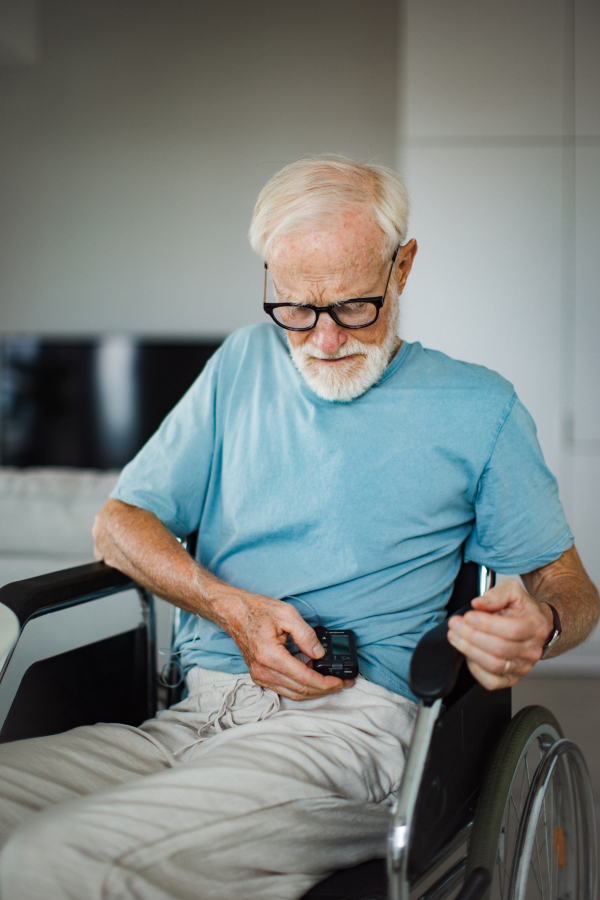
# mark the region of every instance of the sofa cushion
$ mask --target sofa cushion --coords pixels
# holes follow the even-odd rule
[[[0,553],[47,554],[65,557],[84,557],[91,561],[93,557],[93,544],[91,533],[94,518],[118,480],[119,472],[61,468],[24,468],[0,467]]]

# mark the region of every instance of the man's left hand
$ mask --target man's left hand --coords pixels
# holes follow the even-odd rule
[[[507,579],[471,602],[473,609],[462,616],[450,617],[448,628],[448,641],[466,656],[469,668],[474,677],[489,691],[515,685],[528,673],[542,656],[544,645],[552,628],[553,620],[550,608],[531,597],[517,580]]]

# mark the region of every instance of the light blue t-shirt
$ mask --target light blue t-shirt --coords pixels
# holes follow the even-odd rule
[[[407,676],[411,653],[422,634],[441,619],[464,553],[466,558],[504,573],[527,572],[553,561],[574,543],[558,497],[556,481],[544,463],[533,422],[509,383],[492,371],[404,342],[379,383],[351,402],[330,402],[316,396],[293,366],[283,332],[272,324],[244,328],[228,338],[156,433],[124,471],[112,496],[152,512],[179,538],[199,528],[197,560],[217,576],[234,586],[294,603],[307,621],[356,632],[361,673],[369,680],[408,697]],[[235,642],[215,624],[184,612],[176,644],[183,664],[234,673],[248,671]]]

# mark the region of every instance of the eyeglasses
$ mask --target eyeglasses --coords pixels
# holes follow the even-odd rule
[[[308,331],[316,326],[319,316],[324,313],[328,313],[335,323],[342,327],[349,329],[358,329],[368,327],[376,322],[385,300],[392,272],[399,248],[396,249],[392,257],[391,265],[383,296],[352,299],[338,302],[322,307],[285,302],[281,303],[267,302],[267,285],[268,267],[265,261],[265,275],[263,309],[274,321],[278,326],[291,331]]]

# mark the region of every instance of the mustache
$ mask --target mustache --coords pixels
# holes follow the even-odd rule
[[[358,340],[354,339],[350,339],[334,353],[329,354],[322,351],[316,346],[309,344],[304,344],[294,349],[294,355],[306,359],[314,358],[328,360],[341,359],[348,356],[368,356],[368,348]]]

